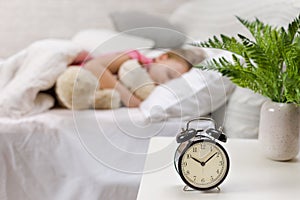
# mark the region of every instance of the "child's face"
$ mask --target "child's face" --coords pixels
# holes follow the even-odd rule
[[[180,77],[183,73],[187,72],[189,69],[188,65],[183,61],[179,61],[179,60],[172,58],[168,58],[167,54],[163,54],[163,55],[155,59],[154,63],[152,63],[150,67],[148,72],[153,81],[157,83],[157,84],[161,84],[173,79]]]

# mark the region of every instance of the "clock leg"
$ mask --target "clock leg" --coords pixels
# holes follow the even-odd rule
[[[183,187],[183,191],[188,192],[193,191],[197,191],[193,189],[186,185],[186,186]],[[214,189],[207,191],[205,192],[210,192],[208,191],[213,192],[219,193],[221,190],[219,187],[214,188],[217,190],[215,191],[212,190]]]
[[[186,186],[183,187],[183,191],[187,192],[190,191],[194,191],[194,189],[193,189],[186,185]]]

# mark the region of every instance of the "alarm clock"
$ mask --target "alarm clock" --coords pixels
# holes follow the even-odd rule
[[[220,190],[218,186],[224,181],[227,176],[230,166],[230,162],[228,154],[223,146],[218,142],[226,142],[227,138],[221,129],[222,128],[217,129],[214,119],[201,117],[196,119],[190,120],[183,131],[177,135],[176,139],[178,143],[180,143],[175,153],[174,162],[175,168],[183,181],[186,185],[184,188],[185,191],[192,190],[202,190],[200,191],[210,190],[216,188]],[[212,122],[214,128],[199,129],[189,128],[190,123],[196,121],[204,121],[202,120]]]

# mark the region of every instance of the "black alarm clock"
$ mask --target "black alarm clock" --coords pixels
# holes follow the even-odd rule
[[[219,190],[219,185],[226,179],[230,166],[230,162],[228,154],[223,146],[218,142],[226,142],[228,137],[222,132],[221,128],[217,129],[215,121],[210,118],[201,118],[190,120],[183,131],[177,135],[177,142],[180,143],[175,153],[174,163],[176,170],[185,184],[184,190],[210,190],[216,188]],[[190,123],[199,120],[203,120],[212,122],[215,128],[197,129],[189,128]]]

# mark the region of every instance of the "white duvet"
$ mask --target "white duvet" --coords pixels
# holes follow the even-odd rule
[[[15,55],[5,60],[0,63],[0,117],[10,117],[17,118],[43,112],[54,106],[54,100],[51,96],[38,92],[48,89],[53,86],[57,78],[66,68],[68,64],[70,64],[81,50],[81,48],[70,41],[64,40],[59,40],[50,39],[46,40],[42,40],[34,43],[27,48]]]
[[[17,54],[3,61],[0,65],[0,200],[20,200],[79,200],[83,199],[94,200],[113,200],[122,199],[132,200],[136,198],[149,140],[154,135],[175,135],[181,126],[180,122],[174,122],[152,123],[146,120],[139,109],[133,109],[123,108],[115,110],[99,111],[88,110],[84,111],[74,111],[63,109],[50,109],[54,103],[54,98],[40,92],[53,86],[58,76],[76,56],[81,49],[70,41],[58,40],[44,40],[35,43]]]
[[[18,119],[0,118],[0,200],[80,200],[84,199],[93,200],[113,200],[121,199],[134,200],[136,197],[141,174],[133,174],[134,171],[139,172],[143,169],[144,158],[147,147],[148,140],[138,140],[129,137],[122,133],[115,124],[112,111],[101,111],[95,116],[93,111],[78,111],[77,121],[75,121],[72,111],[64,109],[52,110],[40,114]],[[114,111],[117,116],[122,116],[122,120],[127,119],[126,123],[137,133],[142,130],[134,126],[126,114],[126,109]],[[133,156],[136,154],[126,154],[133,151],[141,153],[141,156]],[[101,130],[95,122],[96,117],[99,123]],[[124,149],[119,152],[114,146]],[[138,109],[130,111],[135,111],[139,113]],[[120,171],[128,171],[128,173]]]

